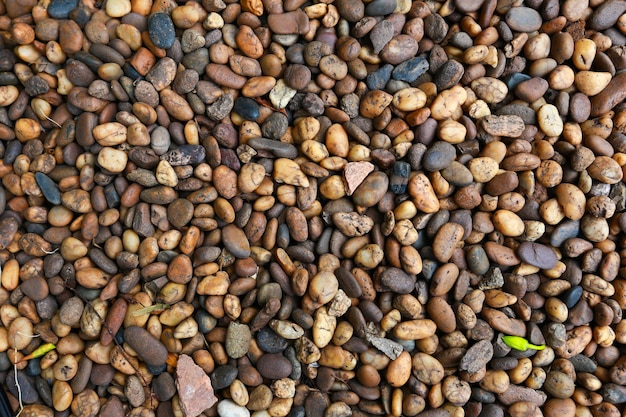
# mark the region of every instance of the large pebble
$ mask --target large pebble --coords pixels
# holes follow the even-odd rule
[[[124,341],[138,354],[140,358],[148,364],[157,367],[165,364],[168,354],[167,350],[161,342],[155,338],[145,329],[137,326],[130,326],[124,330]]]
[[[530,242],[524,242],[517,248],[517,254],[522,261],[542,269],[550,269],[555,267],[558,263],[558,259],[554,251],[549,247],[538,243]]]
[[[507,13],[505,18],[506,22],[512,30],[522,32],[533,32],[540,29],[542,22],[542,18],[538,11],[529,7],[512,7]]]
[[[389,185],[389,178],[384,172],[376,171],[369,174],[353,194],[353,200],[358,206],[365,207],[371,207],[377,204],[387,192]]]
[[[290,361],[286,357],[281,354],[273,354],[267,353],[260,357],[256,365],[259,372],[263,377],[270,379],[279,379],[288,377],[291,373],[293,368]]]
[[[380,284],[384,291],[391,291],[400,294],[407,294],[413,291],[415,288],[416,277],[410,275],[398,268],[388,267],[379,275]]]
[[[250,256],[250,244],[244,232],[234,224],[225,226],[222,230],[222,241],[227,249],[237,258],[246,258]]]
[[[173,22],[170,16],[164,13],[154,13],[148,20],[148,31],[151,41],[159,48],[168,49],[174,44],[175,38],[175,30]]]

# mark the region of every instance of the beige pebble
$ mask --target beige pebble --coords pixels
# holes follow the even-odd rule
[[[128,155],[125,151],[109,147],[103,147],[98,154],[97,163],[103,168],[113,173],[118,173],[123,172],[126,166],[128,159]]]
[[[158,165],[155,173],[158,183],[165,186],[174,187],[178,184],[178,178],[174,169],[167,160],[161,160]]]
[[[594,96],[598,94],[608,85],[612,78],[611,74],[608,72],[580,71],[575,74],[574,84],[579,91],[588,96]]]
[[[497,230],[505,236],[515,237],[520,236],[524,233],[525,229],[524,223],[520,217],[512,211],[508,210],[498,210],[493,214],[492,221]]]
[[[559,114],[558,110],[555,105],[549,104],[544,104],[537,112],[538,123],[540,128],[547,136],[554,137],[561,135],[563,131],[563,122]]]

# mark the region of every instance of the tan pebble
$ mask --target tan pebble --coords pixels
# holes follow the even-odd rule
[[[429,338],[435,334],[437,327],[433,321],[429,319],[418,319],[401,322],[394,328],[394,335],[398,338],[404,340],[417,340]]]
[[[55,381],[52,387],[52,391],[53,405],[56,411],[62,412],[70,408],[73,397],[72,389],[69,383],[65,381]]]
[[[607,184],[615,184],[622,180],[623,176],[623,171],[615,159],[605,156],[597,156],[592,163],[587,169],[589,176],[594,179]]]
[[[608,72],[580,71],[575,74],[574,84],[579,91],[588,96],[594,96],[598,94],[608,85],[612,78],[611,74]]]
[[[408,186],[408,191],[417,209],[425,213],[434,213],[438,211],[441,206],[430,181],[426,175],[422,173],[418,173],[410,179]]]
[[[411,360],[412,362],[411,356],[408,351],[403,351],[396,359],[392,360],[388,366],[386,373],[386,381],[393,387],[401,387],[408,381],[411,375],[412,365]]]
[[[321,355],[318,362],[321,366],[325,366],[336,369],[353,370],[357,364],[357,358],[350,352],[338,346],[329,345],[321,350]]]
[[[247,193],[252,192],[258,188],[261,184],[265,176],[265,169],[262,165],[255,163],[247,163],[242,166],[239,174],[237,182],[239,190],[243,193]]]
[[[417,352],[412,359],[412,369],[414,374],[419,381],[429,385],[437,385],[444,378],[444,369],[441,363],[435,358],[423,352]]]
[[[438,231],[433,241],[433,249],[434,255],[440,262],[447,262],[452,256],[458,245],[461,241],[464,234],[464,230],[462,226],[456,223],[445,223]]]
[[[382,249],[376,244],[368,244],[358,250],[354,258],[356,265],[365,269],[372,269],[376,267],[380,264],[384,258],[384,253]]]
[[[127,152],[117,149],[109,147],[103,147],[98,154],[98,164],[103,168],[112,173],[118,173],[122,172],[125,168],[128,160],[128,156]]]
[[[445,141],[453,144],[457,144],[465,141],[466,137],[467,130],[465,126],[461,123],[457,121],[448,119],[440,122],[438,126],[438,134],[440,138]]]
[[[300,167],[295,161],[285,158],[279,158],[275,160],[274,165],[273,177],[276,182],[305,187],[309,187],[309,181],[305,174],[302,171]]]
[[[270,92],[274,88],[276,84],[276,80],[274,77],[266,76],[251,77],[242,88],[242,95],[246,97],[260,97]]]
[[[19,94],[19,90],[15,86],[11,85],[4,86],[0,86],[0,106],[7,107],[11,105],[18,98]]]
[[[269,98],[273,106],[278,109],[284,109],[288,105],[291,100],[296,94],[297,90],[291,88],[286,84],[285,80],[281,78],[272,89],[269,94]]]
[[[186,121],[190,120],[194,117],[194,113],[191,107],[185,98],[179,95],[169,88],[166,88],[160,92],[160,100],[163,106],[171,116],[181,121]]]
[[[158,165],[155,172],[156,178],[159,184],[170,187],[175,187],[178,183],[178,177],[173,167],[165,160],[161,160]]]
[[[427,98],[425,93],[419,89],[411,87],[400,90],[393,95],[392,105],[399,110],[404,111],[413,111],[417,110],[421,108],[426,104]]]
[[[520,236],[524,233],[525,227],[523,220],[519,216],[513,212],[509,210],[497,210],[492,217],[492,221],[497,230],[505,236],[509,236],[514,237]]]
[[[471,82],[471,89],[476,93],[477,97],[490,104],[495,104],[501,102],[506,96],[508,92],[508,89],[505,83],[493,77],[482,77]]]
[[[320,304],[324,304],[332,300],[337,293],[339,286],[336,276],[330,272],[319,272],[310,280],[308,293],[312,300]]]
[[[498,172],[499,166],[498,162],[493,159],[489,157],[478,157],[470,160],[468,164],[468,168],[472,174],[475,182],[482,183],[487,183],[496,176]]]
[[[574,50],[572,58],[573,63],[576,68],[582,71],[590,69],[592,65],[595,58],[597,49],[596,44],[593,40],[585,38],[577,40],[574,44]]]
[[[560,204],[566,217],[573,220],[580,220],[583,216],[585,212],[586,198],[583,192],[578,187],[573,184],[563,183],[556,186],[556,195],[558,203]]]
[[[323,348],[327,346],[333,338],[337,325],[337,321],[336,317],[329,315],[325,307],[320,307],[315,314],[312,332],[313,336],[313,341],[318,348]]]
[[[547,136],[554,137],[561,135],[563,131],[563,122],[559,114],[558,110],[555,105],[549,104],[544,104],[537,112],[538,123],[541,129]]]
[[[329,157],[329,152],[325,145],[315,140],[305,140],[301,145],[300,150],[301,148],[302,153],[310,159],[315,162],[319,162],[328,157]]]
[[[451,88],[443,91],[435,98],[430,106],[432,117],[436,120],[443,120],[451,117],[456,114],[467,99],[467,93],[463,87],[459,86],[455,86]]]
[[[367,93],[362,99],[360,105],[360,112],[363,117],[369,118],[373,118],[379,116],[391,103],[393,99],[392,95],[381,90],[374,90]]]
[[[39,122],[35,120],[28,118],[19,118],[15,123],[14,129],[16,137],[19,141],[24,142],[38,138],[41,132],[41,127]]]
[[[304,329],[297,324],[284,320],[270,320],[270,326],[274,332],[285,339],[294,340],[299,338],[304,335]]]

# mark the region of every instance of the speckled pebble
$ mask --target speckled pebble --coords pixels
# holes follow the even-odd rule
[[[148,31],[150,38],[156,47],[166,49],[170,48],[174,44],[175,38],[175,30],[173,22],[170,16],[164,13],[154,13],[148,20]]]

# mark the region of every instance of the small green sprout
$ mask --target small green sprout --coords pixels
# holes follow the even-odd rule
[[[542,350],[546,348],[545,344],[539,345],[532,345],[529,341],[522,337],[516,336],[503,336],[502,339],[506,345],[514,349],[522,351],[529,349],[538,350]]]

